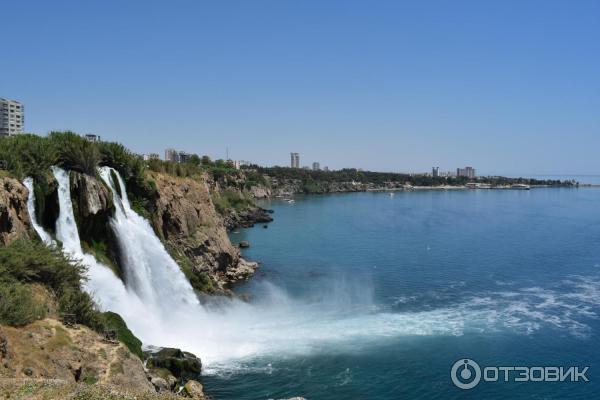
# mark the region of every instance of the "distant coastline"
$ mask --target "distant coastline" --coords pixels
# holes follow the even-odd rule
[[[574,180],[543,179],[527,178],[514,178],[498,176],[473,177],[435,176],[424,174],[415,175],[396,173],[365,171],[354,169],[346,169],[335,171],[310,170],[295,168],[246,166],[242,170],[245,176],[245,185],[250,191],[254,198],[284,198],[299,194],[320,194],[354,192],[368,192],[430,190],[527,190],[532,188],[549,187],[559,187],[574,188],[580,186],[579,182]]]

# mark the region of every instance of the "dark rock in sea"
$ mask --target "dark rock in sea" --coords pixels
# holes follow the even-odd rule
[[[263,228],[266,229],[268,228],[268,225],[265,224],[264,226],[263,224]]]
[[[266,209],[265,211],[270,214],[273,214],[274,212],[274,210],[270,209]]]
[[[250,246],[249,242],[245,241],[240,241],[239,243],[239,247],[242,248],[249,248]]]
[[[244,210],[240,211],[231,208],[224,217],[224,223],[228,230],[231,231],[239,227],[246,228],[253,227],[255,223],[267,223],[273,221],[273,217],[270,216],[269,210],[266,210],[260,207],[250,207]]]
[[[158,369],[163,369],[167,370],[182,383],[191,379],[196,379],[200,376],[202,367],[201,360],[193,354],[174,348],[164,348],[154,353],[145,353],[148,358],[146,365],[149,370]]]

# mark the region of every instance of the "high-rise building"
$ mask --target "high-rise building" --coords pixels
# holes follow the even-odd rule
[[[315,172],[316,171],[320,170],[320,163],[318,162],[313,162],[312,164],[312,168]]]
[[[24,128],[24,106],[19,102],[0,98],[0,136],[8,136],[22,133]]]
[[[293,153],[295,152],[291,153],[291,168],[300,168],[300,158],[299,153]]]
[[[328,172],[329,171],[329,167],[328,166],[324,166],[323,168],[323,172],[324,171]]]
[[[433,167],[432,170],[432,176],[434,177],[438,177],[440,176],[439,167]]]
[[[165,160],[168,161],[175,162],[179,162],[179,154],[175,149],[171,148],[165,150]]]
[[[468,166],[464,168],[457,168],[457,176],[460,177],[466,177],[470,179],[471,179],[475,178],[476,174],[475,173],[475,169],[469,166]]]

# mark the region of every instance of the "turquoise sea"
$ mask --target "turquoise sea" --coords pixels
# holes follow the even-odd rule
[[[265,229],[262,225],[232,233],[232,241],[248,240],[252,246],[244,252],[245,258],[262,262],[258,275],[235,290],[250,296],[251,302],[260,302],[266,297],[273,298],[273,288],[292,304],[273,324],[275,351],[261,353],[206,372],[204,382],[207,393],[218,399],[275,399],[303,396],[309,399],[568,399],[599,398],[600,387],[600,188],[562,189],[547,188],[527,191],[495,190],[426,191],[389,193],[364,193],[297,197],[294,205],[280,200],[265,204],[274,210],[275,221]],[[453,363],[467,357],[484,366],[589,366],[587,382],[482,382],[470,391],[455,388],[449,375]],[[276,338],[279,327],[287,337]]]

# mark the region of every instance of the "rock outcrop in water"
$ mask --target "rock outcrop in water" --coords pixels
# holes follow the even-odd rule
[[[145,357],[147,358],[146,367],[152,382],[159,390],[166,391],[170,391],[175,390],[178,385],[181,387],[187,384],[191,380],[196,380],[200,378],[202,367],[201,360],[193,354],[174,348],[163,348],[155,352],[146,352]]]
[[[11,178],[0,178],[0,243],[6,245],[18,239],[30,237],[31,226],[27,209],[27,200],[28,192],[24,185],[15,179]]]

